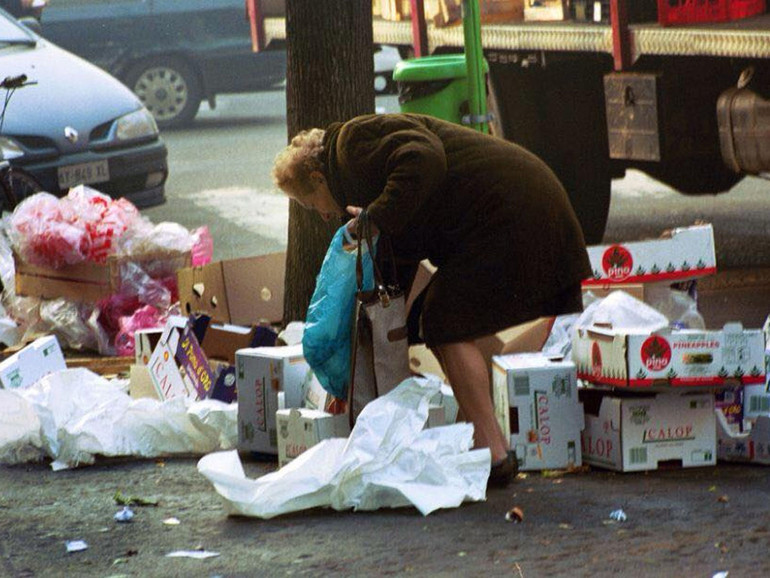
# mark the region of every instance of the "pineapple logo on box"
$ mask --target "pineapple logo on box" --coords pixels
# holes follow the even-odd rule
[[[641,356],[644,366],[650,371],[660,371],[666,368],[671,361],[672,353],[671,347],[667,340],[662,337],[657,335],[653,335],[644,341],[641,348]]]
[[[609,279],[621,281],[630,276],[633,269],[633,259],[631,253],[624,247],[620,245],[612,245],[606,249],[602,257],[602,268]]]

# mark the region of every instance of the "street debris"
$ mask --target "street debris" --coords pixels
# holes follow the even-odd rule
[[[491,460],[489,449],[472,450],[473,430],[472,424],[460,423],[437,428],[423,429],[429,414],[429,400],[439,392],[441,383],[438,379],[409,378],[389,393],[369,403],[361,413],[349,437],[327,439],[310,448],[280,470],[257,479],[247,479],[237,451],[208,454],[198,462],[198,469],[225,500],[229,514],[268,518],[291,512],[317,507],[330,507],[336,510],[365,510],[412,505],[425,515],[440,508],[456,507],[465,501],[479,501],[485,498]]]
[[[122,510],[119,511],[113,516],[116,522],[121,523],[127,523],[132,521],[134,517],[134,513],[128,506],[124,506]]]
[[[727,571],[721,571],[716,573],[711,577],[714,578],[728,578],[729,572]]]
[[[506,521],[510,522],[517,523],[523,522],[524,518],[523,510],[519,507],[513,507],[506,513],[505,517]]]
[[[174,517],[169,517],[171,518],[167,518],[162,521],[163,524],[169,526],[176,526],[181,524],[181,522],[178,518]]]
[[[179,551],[174,551],[167,554],[166,553],[166,557],[173,558],[182,557],[196,559],[206,559],[220,556],[219,552],[208,551],[202,550],[181,550]]]
[[[82,551],[88,549],[88,545],[85,541],[81,540],[66,541],[66,549],[68,553],[72,553]]]
[[[619,522],[623,522],[627,521],[627,516],[625,512],[621,509],[613,510],[609,515],[609,519],[615,521]]]
[[[718,497],[717,500],[719,503],[728,503],[730,499],[729,500],[729,496],[725,495],[722,495]]]
[[[128,506],[148,506],[155,507],[159,505],[158,499],[154,498],[148,498],[133,496],[125,496],[119,489],[114,493],[113,499],[117,505]]]

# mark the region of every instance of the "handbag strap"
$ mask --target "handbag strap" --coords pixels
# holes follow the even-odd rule
[[[384,283],[382,274],[376,260],[375,255],[371,229],[371,225],[367,211],[364,208],[358,216],[356,233],[358,239],[356,265],[356,279],[358,292],[363,291],[363,244],[366,243],[371,257],[375,286],[376,291],[383,306],[387,307],[390,302],[390,296]]]

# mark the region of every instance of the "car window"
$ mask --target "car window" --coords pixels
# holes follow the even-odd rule
[[[0,42],[5,43],[12,42],[28,42],[33,39],[31,33],[17,23],[16,20],[11,17],[7,16],[5,12],[0,11]]]

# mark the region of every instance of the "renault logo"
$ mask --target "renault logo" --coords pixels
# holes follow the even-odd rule
[[[67,140],[73,144],[77,143],[79,136],[77,130],[70,126],[66,126],[64,129],[64,135]]]

